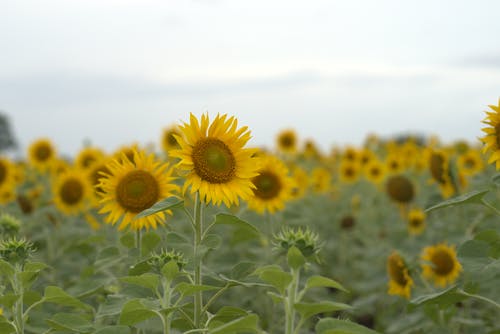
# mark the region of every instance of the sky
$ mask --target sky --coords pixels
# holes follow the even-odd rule
[[[387,137],[408,132],[439,136],[444,142],[462,139],[476,143],[488,105],[497,104],[500,96],[500,19],[500,1],[420,0],[316,0],[302,1],[254,0],[250,1],[228,0],[1,0],[0,6],[0,110],[7,114],[22,151],[34,140],[41,137],[50,137],[62,154],[73,155],[88,142],[110,151],[134,142],[158,144],[163,129],[189,119],[189,112],[199,116],[206,111],[213,118],[218,112],[237,116],[240,125],[247,125],[252,133],[251,145],[273,147],[278,131],[295,128],[301,140],[312,139],[326,150],[335,145],[360,144],[369,132]]]

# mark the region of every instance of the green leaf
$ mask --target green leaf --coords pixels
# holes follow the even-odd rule
[[[63,313],[59,313],[54,315],[51,319],[46,319],[47,324],[52,328],[57,330],[70,331],[78,333],[87,333],[93,330],[92,323],[88,320],[79,316],[74,314]]]
[[[456,286],[453,286],[441,292],[420,296],[410,301],[408,308],[410,311],[418,307],[428,305],[437,305],[441,309],[445,309],[452,305],[456,303],[464,300],[468,298],[468,296],[458,291]]]
[[[312,288],[321,287],[334,288],[348,293],[349,291],[342,286],[341,284],[336,281],[332,279],[317,275],[318,276],[313,276],[309,277],[306,283],[305,288],[308,289]]]
[[[15,273],[15,269],[14,268],[11,264],[7,262],[2,259],[0,259],[0,275],[3,275],[7,277],[7,278],[11,278],[13,277]]]
[[[155,274],[149,273],[145,273],[139,276],[128,276],[120,278],[119,280],[123,282],[140,286],[147,288],[155,292],[157,288],[160,281],[159,275]]]
[[[232,278],[236,280],[240,280],[245,278],[249,276],[254,272],[256,268],[256,264],[252,262],[241,262],[237,264],[231,269],[231,278]]]
[[[353,322],[345,320],[330,318],[321,319],[316,325],[315,330],[316,334],[379,334],[375,331]]]
[[[250,314],[241,318],[236,319],[215,328],[210,329],[208,333],[211,334],[234,334],[239,333],[258,332],[258,316],[254,314]]]
[[[132,326],[140,322],[144,321],[153,317],[157,316],[157,314],[143,305],[139,299],[134,299],[127,302],[124,306],[121,313],[119,321],[119,325],[125,325]]]
[[[271,266],[266,266],[258,268],[254,273],[259,276],[259,278],[266,282],[270,284],[274,287],[283,295],[286,289],[292,280],[292,275],[289,273],[283,271],[279,266],[275,265],[269,265]]]
[[[49,267],[48,265],[42,262],[27,262],[24,266],[24,271],[40,271]]]
[[[92,310],[91,306],[84,303],[72,296],[68,294],[60,288],[55,286],[46,286],[44,293],[44,301],[47,302],[56,304],[64,306],[68,306],[88,310]]]
[[[275,304],[280,304],[284,301],[284,297],[275,293],[271,291],[267,291],[267,295],[269,295]]]
[[[4,317],[0,316],[0,333],[4,334],[8,334],[15,333],[16,330],[14,326],[7,322],[7,321]]]
[[[181,282],[175,286],[175,290],[177,290],[181,295],[186,296],[192,295],[197,292],[202,291],[207,291],[220,289],[219,287],[206,285],[196,285],[185,282]]]
[[[112,295],[108,296],[105,302],[100,304],[99,307],[97,317],[115,316],[119,314],[123,308],[124,305],[127,301],[122,297],[124,296],[116,295]]]
[[[141,254],[144,256],[150,254],[157,246],[161,241],[161,237],[156,233],[154,231],[150,231],[145,233],[144,233],[141,238]]]
[[[23,290],[29,290],[31,286],[37,278],[39,274],[39,271],[24,271],[20,273],[19,272],[18,276],[20,280],[23,287]]]
[[[149,259],[142,261],[132,266],[129,270],[128,274],[131,276],[137,276],[148,272],[151,270],[151,266],[149,263]]]
[[[302,267],[306,262],[306,260],[299,249],[297,247],[293,246],[288,249],[287,256],[287,260],[289,267],[295,270],[296,270]]]
[[[322,313],[351,309],[352,307],[346,304],[327,301],[311,303],[298,303],[293,306],[299,313],[303,319],[307,319],[314,315]]]
[[[93,334],[130,334],[130,327],[126,326],[108,326],[103,328],[102,328],[94,332]]]
[[[155,214],[159,212],[170,210],[179,209],[184,207],[184,201],[180,200],[176,197],[170,197],[159,201],[149,208],[141,212],[134,217],[134,220],[137,219],[149,216]]]
[[[175,279],[179,273],[179,267],[176,261],[172,260],[169,261],[169,262],[165,264],[161,270],[162,273],[168,282],[172,282]]]
[[[206,246],[209,249],[214,249],[214,250],[218,248],[222,242],[222,238],[218,235],[214,234],[208,234],[202,241],[202,245]]]
[[[7,308],[12,308],[13,306],[19,298],[21,296],[11,293],[6,293],[8,294],[0,295],[0,305],[2,305]]]
[[[426,209],[425,212],[429,212],[434,210],[443,208],[455,205],[460,204],[472,203],[481,204],[482,200],[486,193],[490,191],[489,189],[485,190],[477,190],[455,197],[447,200]]]
[[[240,308],[228,306],[222,306],[216,313],[211,319],[210,317],[209,326],[210,327],[215,327],[211,324],[218,322],[226,323],[228,322],[242,317],[248,315],[248,312],[245,310]]]
[[[23,293],[23,302],[25,306],[30,306],[36,302],[40,301],[42,298],[41,294],[35,291],[30,290]]]
[[[220,213],[215,216],[214,225],[228,225],[233,226],[237,228],[236,235],[242,240],[235,240],[238,241],[243,241],[258,238],[259,236],[259,232],[257,228],[251,224],[233,215]]]
[[[135,247],[135,242],[136,244],[135,237],[135,233],[131,232],[128,232],[126,233],[120,237],[120,243],[125,247],[129,249]]]

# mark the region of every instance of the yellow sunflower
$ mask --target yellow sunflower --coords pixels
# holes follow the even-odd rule
[[[304,148],[302,153],[305,158],[308,159],[320,159],[321,155],[321,153],[316,144],[313,140],[309,139],[307,140],[306,140],[304,144]]]
[[[134,151],[133,163],[124,156],[119,160],[113,159],[106,166],[110,173],[101,173],[99,186],[102,190],[101,208],[98,213],[107,214],[104,221],[113,225],[120,221],[119,230],[124,230],[128,225],[133,230],[147,229],[151,228],[156,229],[158,225],[164,224],[165,212],[161,212],[146,217],[132,220],[138,213],[150,207],[161,199],[173,196],[178,189],[177,185],[173,184],[172,170],[167,163],[156,161],[153,154],[147,155],[142,151]]]
[[[9,187],[11,188],[5,187],[7,188],[0,189],[0,204],[7,204],[14,201],[16,199],[15,188],[13,187]]]
[[[85,170],[91,168],[92,164],[99,160],[105,156],[105,154],[100,148],[94,147],[86,147],[81,150],[80,150],[75,159],[74,163],[77,167]]]
[[[312,170],[311,174],[310,183],[312,190],[316,193],[325,193],[332,189],[332,176],[329,170],[325,168],[321,167],[317,167]]]
[[[350,146],[347,146],[344,150],[342,154],[342,160],[345,161],[353,163],[355,163],[357,162],[359,158],[359,154],[358,150],[354,147]]]
[[[243,148],[251,137],[247,127],[238,128],[237,119],[226,115],[217,115],[211,124],[207,114],[202,115],[200,123],[195,116],[191,114],[189,123],[185,123],[178,128],[184,136],[175,136],[181,149],[171,151],[169,155],[181,159],[177,165],[178,169],[186,172],[183,192],[190,188],[192,194],[198,192],[202,201],[219,205],[223,203],[229,207],[233,204],[239,205],[239,199],[247,199],[253,195],[252,191],[255,187],[251,179],[258,175],[257,171],[259,159],[253,156],[257,149]]]
[[[411,289],[414,284],[413,280],[409,274],[408,268],[404,260],[398,252],[393,251],[387,260],[387,272],[389,277],[388,290],[388,294],[393,295],[399,295],[408,299],[410,299]]]
[[[482,171],[485,168],[479,151],[473,149],[469,149],[457,158],[457,165],[460,172],[467,176],[471,176],[476,174]]]
[[[394,174],[400,173],[401,172],[405,170],[405,162],[402,156],[399,154],[393,153],[389,153],[391,154],[388,154],[385,160],[386,165],[386,169],[389,173]]]
[[[305,194],[308,188],[309,184],[309,176],[307,172],[302,168],[298,166],[296,166],[292,168],[292,177],[294,181],[294,186],[292,189],[292,196],[294,199],[298,199],[302,198]]]
[[[277,137],[277,146],[279,151],[285,153],[293,154],[296,153],[298,145],[297,142],[298,141],[296,132],[291,129],[287,129],[280,132]]]
[[[409,233],[413,235],[417,235],[421,234],[424,230],[426,225],[425,223],[426,215],[421,209],[413,209],[409,211],[407,221],[407,225]]]
[[[103,192],[101,187],[99,186],[100,182],[100,178],[104,177],[103,174],[110,174],[110,171],[106,165],[110,162],[110,158],[104,157],[93,163],[87,171],[87,176],[89,181],[93,188],[92,203],[94,206],[98,206]]]
[[[14,185],[16,181],[15,167],[9,159],[2,157],[0,157],[0,190],[9,189],[10,189],[15,186]]]
[[[52,187],[54,202],[57,208],[62,212],[66,214],[76,214],[84,211],[88,202],[92,190],[89,182],[84,173],[81,171],[75,169],[73,170],[69,170],[56,177],[53,183]]]
[[[458,277],[462,269],[462,265],[458,262],[454,245],[449,247],[446,243],[442,243],[433,246],[429,246],[423,249],[421,256],[423,261],[422,265],[423,275],[426,279],[433,281],[436,286],[445,287],[449,284],[453,283]]]
[[[342,182],[349,183],[353,183],[358,180],[361,170],[358,162],[349,160],[344,160],[340,163],[339,172],[340,173],[339,177]]]
[[[293,180],[288,174],[288,169],[278,158],[271,156],[261,158],[260,167],[258,171],[258,175],[251,179],[255,187],[253,190],[253,196],[248,199],[248,206],[259,213],[263,213],[266,211],[272,214],[273,213],[284,209],[286,202],[292,198],[292,190],[294,186]]]
[[[180,147],[175,136],[181,136],[181,134],[177,127],[178,126],[173,126],[163,129],[161,139],[161,145],[163,149],[164,152],[168,155],[170,151],[170,150],[179,149]]]
[[[41,171],[46,171],[51,165],[56,156],[56,151],[54,146],[49,139],[42,138],[33,142],[28,149],[28,159],[32,166]]]
[[[414,199],[415,195],[415,188],[411,180],[406,177],[407,176],[401,175],[396,175],[390,177],[386,182],[386,189],[389,197],[400,204],[405,204],[410,202]]]
[[[368,180],[374,184],[378,185],[379,184],[385,179],[386,169],[386,165],[381,162],[377,159],[375,158],[371,160],[370,160],[364,168],[364,174],[367,180]]]
[[[487,127],[481,130],[487,134],[480,139],[484,144],[482,152],[485,154],[489,151],[491,152],[488,162],[490,164],[495,164],[496,170],[500,170],[500,97],[499,100],[498,105],[488,105],[494,112],[486,112],[487,116],[482,122],[490,126]]]

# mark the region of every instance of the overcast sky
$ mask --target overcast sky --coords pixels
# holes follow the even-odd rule
[[[74,155],[86,139],[110,151],[124,144],[158,142],[163,127],[188,119],[190,113],[229,113],[251,128],[253,145],[273,145],[276,134],[284,128],[295,128],[302,139],[312,138],[326,148],[332,145],[360,144],[368,132],[385,136],[410,131],[414,133],[435,134],[444,140],[464,139],[476,142],[487,105],[497,103],[500,95],[500,1],[420,0],[416,1],[388,0],[326,0],[322,1],[232,0],[58,0],[1,0],[0,5],[0,109],[8,113],[16,135],[23,149],[34,139],[44,136],[51,137],[61,152]]]

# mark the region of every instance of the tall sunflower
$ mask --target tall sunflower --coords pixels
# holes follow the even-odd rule
[[[100,201],[102,207],[98,213],[108,214],[104,221],[113,225],[120,221],[119,230],[124,230],[128,225],[133,230],[147,229],[151,228],[156,229],[158,225],[164,224],[165,212],[161,212],[143,218],[133,219],[140,212],[150,207],[161,199],[173,196],[179,187],[173,183],[172,170],[167,163],[156,161],[153,154],[147,155],[142,151],[134,151],[133,163],[124,156],[121,160],[113,159],[106,166],[110,173],[102,172],[99,185],[102,190],[102,197]]]
[[[499,100],[498,105],[488,105],[494,112],[486,112],[487,116],[482,122],[489,126],[481,130],[487,134],[480,139],[484,144],[482,152],[484,153],[491,152],[488,162],[490,164],[495,164],[496,170],[500,170],[500,97]]]
[[[479,151],[474,149],[469,149],[458,157],[457,161],[457,165],[460,172],[467,176],[471,176],[476,174],[480,172],[484,169],[484,165]]]
[[[293,180],[288,174],[288,169],[277,157],[268,156],[261,159],[260,169],[258,171],[259,174],[251,180],[255,187],[253,190],[253,196],[248,199],[248,207],[260,213],[267,211],[271,213],[284,209],[286,203],[292,196],[292,190],[294,186]]]
[[[449,247],[446,243],[442,243],[433,246],[429,246],[423,249],[421,256],[422,262],[423,276],[427,279],[432,280],[437,286],[444,287],[454,282],[458,277],[462,269],[462,265],[458,262],[454,245]]]
[[[92,190],[89,182],[84,173],[79,170],[69,170],[56,177],[52,187],[54,202],[57,208],[62,212],[66,214],[75,214],[84,211],[88,202]]]
[[[39,170],[44,171],[50,167],[52,162],[56,156],[56,151],[54,146],[50,140],[45,138],[43,138],[32,142],[28,149],[28,157],[29,161],[33,166]]]
[[[279,151],[285,153],[293,154],[296,153],[298,145],[297,141],[298,141],[296,132],[292,129],[286,129],[277,134],[277,146]]]
[[[16,180],[15,175],[15,167],[9,159],[2,157],[0,157],[0,190],[9,189],[11,189],[14,185]]]
[[[403,258],[397,251],[393,251],[389,256],[386,263],[387,271],[389,277],[388,290],[388,294],[393,295],[399,295],[408,299],[410,299],[411,289],[414,284],[413,280],[409,274],[408,268]]]
[[[421,234],[424,230],[426,224],[425,223],[426,215],[423,210],[419,209],[413,209],[408,213],[407,224],[409,233],[413,235],[417,235]]]
[[[374,157],[373,159],[368,162],[365,166],[363,170],[366,178],[368,180],[374,184],[381,184],[381,183],[385,178],[386,171],[385,164],[384,164]]]
[[[80,150],[75,159],[75,164],[78,168],[85,169],[89,169],[92,165],[92,164],[101,159],[105,156],[105,154],[100,148],[96,147],[86,147],[81,150]]]
[[[190,188],[191,193],[199,192],[201,200],[207,203],[211,202],[216,205],[223,203],[228,207],[234,204],[239,205],[239,199],[246,199],[252,196],[254,187],[251,179],[258,175],[258,158],[254,157],[255,149],[243,148],[251,137],[250,132],[246,126],[238,129],[237,119],[226,115],[217,115],[211,124],[207,114],[203,114],[200,121],[191,113],[189,123],[185,123],[178,128],[184,136],[175,136],[181,149],[171,151],[169,155],[181,159],[177,165],[178,169],[186,172],[183,192]]]
[[[332,186],[332,176],[331,172],[327,169],[323,167],[315,167],[311,172],[310,179],[310,183],[312,191],[316,193],[325,193],[331,190]]]
[[[163,128],[161,139],[161,146],[164,152],[168,155],[171,150],[175,149],[179,149],[179,145],[175,136],[181,136],[181,134],[178,129],[177,126],[171,126],[164,129]]]

